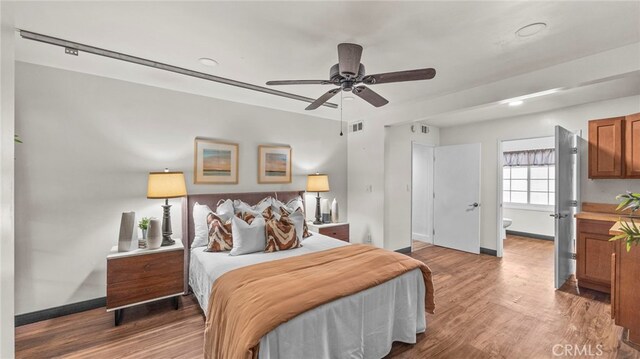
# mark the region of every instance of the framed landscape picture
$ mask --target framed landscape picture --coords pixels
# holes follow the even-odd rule
[[[211,140],[196,138],[195,143],[194,168],[194,184],[238,184],[238,144],[221,142]]]
[[[275,183],[292,183],[291,164],[291,147],[285,146],[264,146],[260,145],[258,151],[258,183],[262,184]]]

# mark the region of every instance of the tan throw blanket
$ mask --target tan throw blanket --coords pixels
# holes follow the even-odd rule
[[[274,328],[298,315],[328,302],[371,288],[417,268],[422,272],[426,288],[425,308],[428,313],[435,313],[434,294],[431,271],[425,264],[408,256],[367,245],[355,244],[328,250],[252,265],[227,272],[216,280],[211,291],[205,328],[205,358],[229,359],[257,357],[260,339]]]

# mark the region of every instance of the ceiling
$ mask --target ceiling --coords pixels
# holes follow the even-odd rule
[[[437,68],[437,76],[433,80],[408,83],[373,85],[374,89],[390,101],[384,116],[393,117],[393,111],[411,103],[431,100],[631,44],[640,44],[640,2],[582,2],[564,1],[528,2],[486,1],[456,2],[19,2],[14,4],[16,28],[44,34],[258,85],[277,79],[327,79],[330,66],[337,62],[336,45],[341,42],[356,42],[364,47],[362,59],[368,74],[426,67]],[[339,118],[339,110],[325,108],[305,113],[306,103],[187,77],[84,53],[77,57],[65,55],[63,49],[19,38],[16,53],[16,60],[83,72],[239,102],[334,119]],[[545,104],[521,106],[516,113],[546,109],[614,96],[640,93],[640,76],[632,75],[624,79],[624,92],[613,84],[585,85],[578,91],[575,84],[566,84],[570,89],[544,99]],[[485,106],[456,109],[438,119],[438,125],[445,126],[507,115],[513,110],[492,102]],[[351,118],[375,117],[380,111],[357,98],[344,104],[344,112]],[[323,85],[278,86],[277,89],[315,98],[331,88]],[[525,25],[539,21],[547,23],[548,27],[535,36],[523,38],[515,35],[515,31]],[[220,66],[206,68],[196,60],[207,56],[218,61]],[[527,93],[534,85],[521,82],[518,94]],[[398,121],[410,121],[414,118],[399,118]],[[496,107],[488,112],[486,106]]]

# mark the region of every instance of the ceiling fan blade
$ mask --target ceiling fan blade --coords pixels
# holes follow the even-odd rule
[[[317,84],[324,85],[329,84],[333,84],[331,81],[327,80],[276,80],[274,81],[270,81],[266,82],[266,85],[298,85]]]
[[[327,101],[330,99],[339,92],[341,91],[341,88],[336,88],[330,90],[321,96],[312,103],[307,107],[306,106],[305,110],[312,110],[316,109],[322,105]]]
[[[362,82],[366,84],[375,84],[388,83],[410,81],[422,80],[426,80],[434,78],[436,74],[436,70],[432,68],[424,68],[426,69],[421,69],[384,73],[378,74],[368,75],[363,78]]]
[[[377,93],[370,89],[364,86],[358,86],[353,89],[353,93],[368,102],[372,105],[376,107],[380,107],[386,105],[389,101],[384,98]]]
[[[348,43],[342,43],[337,46],[338,51],[339,65],[339,73],[345,77],[353,77],[357,76],[359,69],[361,57],[363,49],[360,45]]]

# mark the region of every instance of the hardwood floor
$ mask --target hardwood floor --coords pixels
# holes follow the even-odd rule
[[[432,244],[417,240],[413,240],[412,243],[413,247],[412,249],[414,252],[428,247],[432,246]]]
[[[436,315],[428,315],[427,333],[418,336],[417,345],[395,343],[388,358],[554,358],[554,345],[563,345],[556,348],[557,353],[567,345],[576,345],[582,354],[586,354],[583,348],[591,348],[590,353],[597,354],[600,347],[602,355],[597,358],[627,358],[640,359],[640,354],[619,341],[621,328],[614,326],[610,316],[609,296],[592,291],[578,293],[575,283],[567,283],[559,292],[553,289],[553,242],[511,236],[505,241],[504,258],[470,254],[430,245],[414,252],[412,256],[427,263],[433,271],[436,290]],[[182,304],[179,310],[172,310],[169,300],[127,309],[122,325],[113,327],[113,315],[102,308],[23,326],[16,328],[16,353],[18,358],[47,358],[54,357],[77,358],[202,358],[204,318],[193,296],[181,297]],[[562,355],[566,357],[581,357],[573,355]]]

